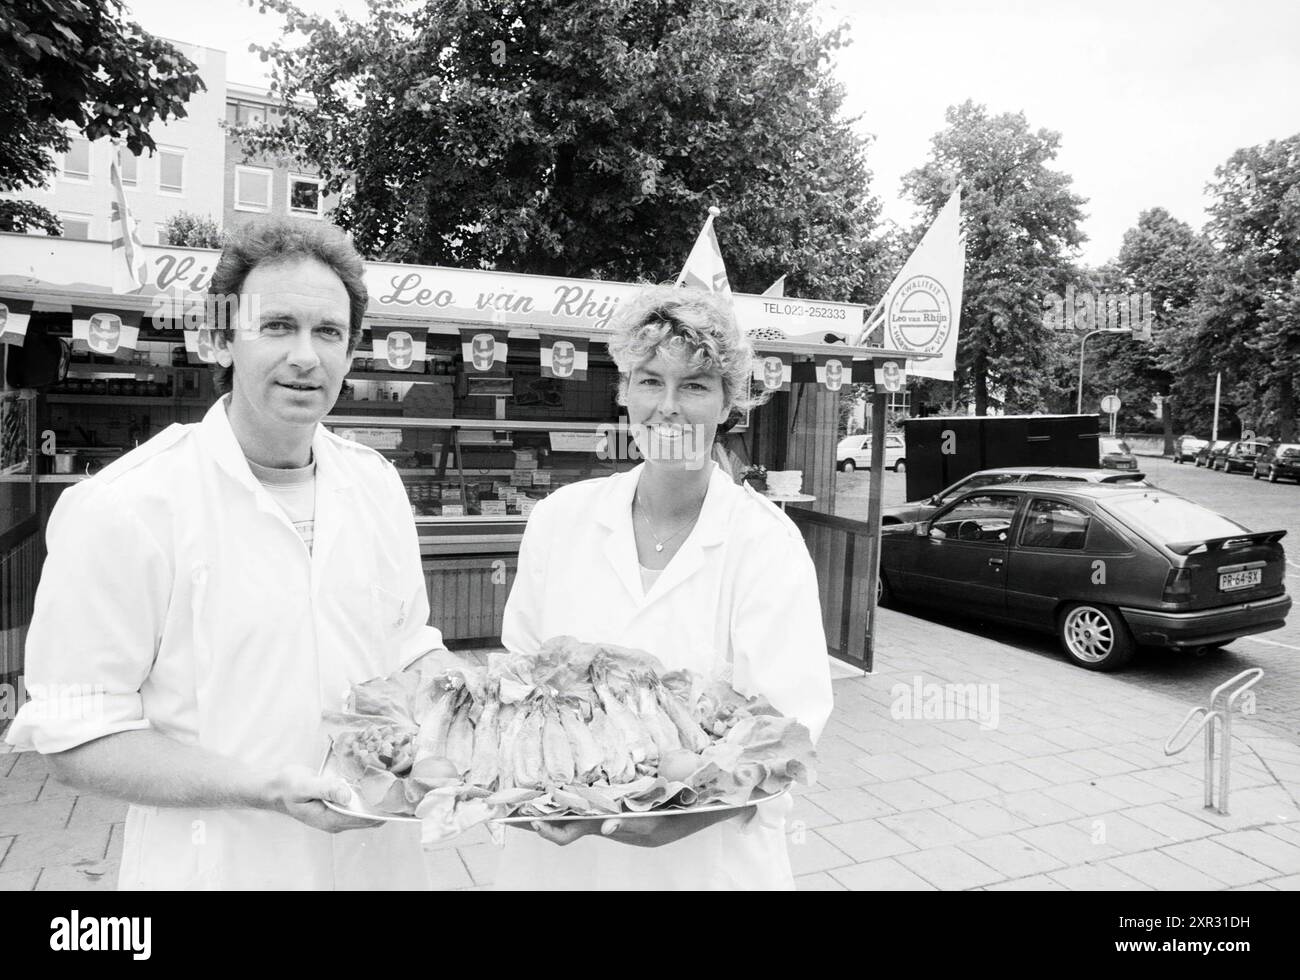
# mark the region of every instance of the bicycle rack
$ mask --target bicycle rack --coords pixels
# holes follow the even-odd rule
[[[1191,709],[1177,730],[1169,738],[1164,747],[1165,754],[1172,757],[1188,747],[1201,730],[1205,729],[1205,809],[1215,809],[1222,815],[1229,815],[1228,804],[1230,780],[1232,715],[1237,699],[1263,677],[1262,668],[1252,668],[1242,672],[1214,689],[1211,694],[1208,708],[1201,706]],[[1213,800],[1213,787],[1214,737],[1216,722],[1220,731],[1221,756],[1220,760],[1219,805],[1215,808]],[[1200,722],[1187,733],[1180,745],[1173,747],[1189,724],[1198,717]],[[1225,699],[1223,709],[1216,707],[1221,697]]]

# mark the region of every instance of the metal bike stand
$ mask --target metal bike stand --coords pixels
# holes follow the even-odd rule
[[[1228,804],[1230,777],[1232,716],[1237,699],[1263,677],[1262,668],[1252,668],[1242,672],[1214,689],[1211,695],[1208,708],[1200,706],[1192,709],[1164,746],[1165,755],[1171,756],[1183,752],[1201,730],[1205,728],[1205,809],[1215,809],[1222,815],[1229,815]],[[1221,756],[1220,760],[1219,805],[1215,808],[1213,800],[1213,786],[1214,736],[1217,721],[1220,732]],[[1199,722],[1175,748],[1175,743],[1193,721],[1199,718]],[[1217,706],[1221,696],[1225,699],[1222,709]]]

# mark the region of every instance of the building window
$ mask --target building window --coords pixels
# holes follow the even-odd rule
[[[319,178],[291,175],[289,179],[289,209],[292,214],[321,218],[323,213],[322,182]]]
[[[91,216],[86,214],[66,213],[60,213],[59,217],[62,225],[63,237],[68,239],[85,240],[90,239],[90,230]]]
[[[139,158],[127,150],[119,154],[119,160],[121,179],[123,186],[133,188],[138,187]]]
[[[158,154],[159,164],[159,188],[160,192],[175,194],[183,194],[183,173],[184,155],[182,151],[166,149],[160,149]]]
[[[241,166],[237,166],[235,174],[235,210],[261,213],[270,212],[272,173],[269,169]]]
[[[90,144],[88,140],[75,137],[71,139],[69,148],[64,157],[62,172],[63,178],[85,181],[90,181]]]
[[[266,109],[255,105],[236,102],[227,102],[226,117],[228,123],[235,126],[257,126],[266,123]]]

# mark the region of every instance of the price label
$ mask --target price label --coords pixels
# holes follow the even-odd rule
[[[442,516],[464,516],[464,506],[461,504],[444,504],[442,507]]]
[[[511,475],[511,485],[516,487],[529,486],[533,485],[533,472],[516,470]]]
[[[480,513],[483,515],[504,515],[506,512],[506,501],[502,500],[482,499],[480,502]]]
[[[532,486],[547,486],[551,485],[551,475],[550,471],[543,471],[539,470],[532,473]]]

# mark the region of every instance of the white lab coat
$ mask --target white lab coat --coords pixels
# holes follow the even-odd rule
[[[413,517],[398,474],[378,453],[317,428],[313,443],[317,479],[314,547],[310,554],[281,509],[252,475],[227,420],[223,398],[199,424],[175,425],[62,496],[48,524],[48,550],[27,643],[27,683],[34,697],[17,715],[8,738],[21,747],[55,753],[112,733],[151,727],[184,743],[195,744],[269,772],[291,764],[319,767],[327,742],[321,731],[321,710],[339,708],[350,684],[395,671],[428,649],[442,646],[440,632],[427,625],[429,610]],[[123,889],[257,889],[428,888],[415,824],[396,824],[330,836],[277,813],[244,809],[212,810],[132,806],[127,817],[119,885]]]
[[[504,613],[503,644],[513,651],[532,652],[547,638],[563,634],[643,649],[657,656],[668,669],[684,668],[721,677],[730,669],[734,688],[748,695],[765,695],[782,713],[798,718],[817,738],[831,713],[832,691],[814,567],[802,536],[783,512],[749,488],[737,486],[715,465],[698,522],[646,595],[641,587],[630,506],[644,466],[626,473],[565,487],[536,505],[521,544],[518,574]],[[728,820],[660,848],[641,848],[588,836],[562,848],[517,827],[508,829],[497,878],[498,889],[773,889],[794,887],[783,825],[792,800],[788,796],[763,806],[748,826]]]

